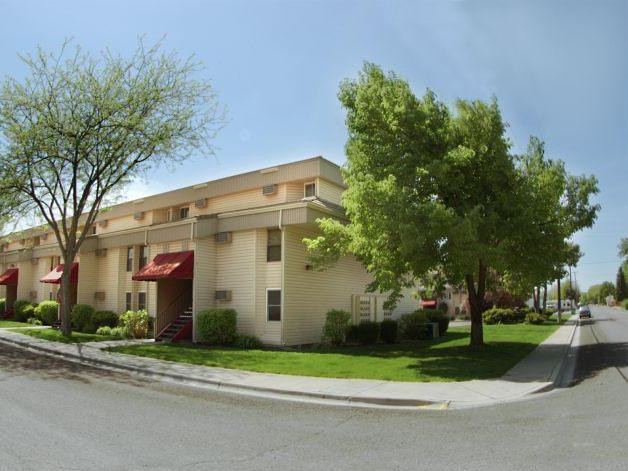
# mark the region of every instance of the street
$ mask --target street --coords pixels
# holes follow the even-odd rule
[[[331,407],[251,398],[192,389],[83,366],[29,353],[0,344],[0,469],[16,469],[334,469],[625,469],[628,457],[628,311],[593,306],[593,320],[582,322],[577,352],[568,367],[575,379],[566,387],[529,400],[483,408],[442,411],[400,411]]]

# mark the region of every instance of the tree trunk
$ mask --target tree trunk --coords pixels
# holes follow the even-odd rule
[[[72,262],[69,263],[65,260],[61,281],[61,324],[60,329],[63,335],[67,336],[71,336],[71,328],[70,309],[71,311],[70,300],[71,294],[70,277],[72,265]]]
[[[540,307],[540,287],[536,285],[533,289],[533,302],[534,308],[537,312],[538,311]]]
[[[484,301],[486,281],[486,268],[482,262],[479,262],[477,287],[473,275],[466,275],[465,277],[469,298],[471,325],[470,346],[475,347],[484,345],[483,338],[483,333],[482,314],[484,310]]]
[[[557,304],[557,319],[560,324],[561,321],[561,313],[562,309],[561,302],[561,282],[560,278],[558,279],[557,280],[557,299],[558,297]]]
[[[547,283],[544,284],[543,301],[543,309],[544,311],[547,307]]]

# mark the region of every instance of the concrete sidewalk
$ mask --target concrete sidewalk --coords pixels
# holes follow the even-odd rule
[[[127,371],[163,380],[228,392],[285,399],[332,404],[362,406],[379,406],[401,408],[459,408],[488,405],[522,399],[531,394],[552,389],[559,381],[577,325],[575,319],[561,327],[528,356],[499,379],[455,382],[401,382],[370,380],[323,378],[261,373],[185,364],[103,351],[102,349],[122,342],[109,342],[82,344],[65,344],[46,341],[0,329],[0,341],[74,361],[103,368]]]

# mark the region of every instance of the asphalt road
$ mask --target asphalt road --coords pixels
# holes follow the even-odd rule
[[[592,470],[628,469],[628,312],[594,307],[594,320],[581,328],[580,344],[571,366],[576,377],[567,387],[525,401],[477,409],[438,411],[394,411],[331,407],[243,397],[190,389],[72,364],[0,345],[0,469],[191,469],[354,469],[507,470],[511,469]]]

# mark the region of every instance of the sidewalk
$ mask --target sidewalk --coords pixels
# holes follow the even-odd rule
[[[459,408],[488,405],[521,399],[531,394],[552,389],[559,381],[568,351],[578,324],[573,320],[558,329],[528,356],[499,379],[455,382],[407,382],[309,377],[261,373],[177,363],[104,351],[103,349],[121,342],[94,342],[87,344],[65,344],[46,341],[0,329],[0,342],[10,343],[85,364],[110,369],[123,370],[163,380],[228,392],[276,398],[341,405],[368,406],[380,406],[400,408]]]

